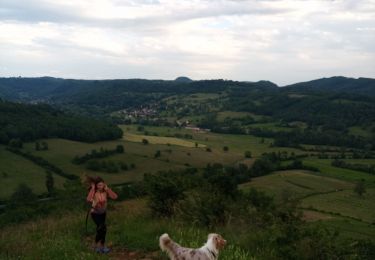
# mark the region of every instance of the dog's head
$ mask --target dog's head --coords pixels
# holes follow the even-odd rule
[[[214,233],[212,233],[208,235],[208,240],[211,240],[216,249],[219,250],[223,249],[227,242],[221,235]]]

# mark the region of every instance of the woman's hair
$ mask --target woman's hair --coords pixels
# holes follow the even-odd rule
[[[96,185],[99,184],[97,183],[104,182],[103,178],[102,178],[98,176],[93,177],[91,176],[87,176],[86,174],[86,178],[85,182],[88,187],[89,190],[91,188],[91,184],[94,183],[96,187]]]

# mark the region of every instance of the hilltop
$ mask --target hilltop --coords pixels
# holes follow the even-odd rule
[[[375,96],[375,80],[370,78],[358,78],[358,79],[343,77],[334,77],[318,79],[310,81],[298,83],[290,85],[284,86],[289,90],[299,92],[305,91],[308,92],[316,92],[314,91],[325,92],[350,93],[358,95],[362,95]]]

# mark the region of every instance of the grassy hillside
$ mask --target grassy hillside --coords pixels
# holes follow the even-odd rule
[[[255,188],[263,190],[271,194],[277,198],[282,199],[283,193],[284,191],[290,192],[294,197],[302,198],[317,194],[333,192],[340,190],[353,190],[353,184],[349,182],[339,180],[332,178],[316,175],[310,171],[292,170],[288,171],[282,171],[276,172],[271,175],[255,178],[250,182],[240,186],[244,189],[249,188]]]
[[[107,241],[114,251],[107,256],[99,256],[91,249],[95,228],[90,219],[89,226],[89,233],[85,234],[84,223],[85,212],[76,211],[60,216],[53,216],[35,221],[31,223],[27,223],[2,229],[0,233],[0,258],[7,257],[11,259],[20,257],[24,259],[128,259],[169,259],[159,250],[158,237],[166,231],[173,239],[184,245],[192,247],[199,247],[206,241],[208,232],[221,232],[230,242],[229,246],[222,252],[220,259],[239,260],[251,259],[251,253],[240,245],[236,239],[235,234],[229,232],[226,234],[224,230],[210,230],[183,225],[178,222],[160,219],[155,219],[151,217],[144,200],[132,200],[113,204],[108,215],[108,232]]]
[[[323,159],[309,158],[305,160],[304,159],[304,163],[309,166],[318,167],[324,176],[328,176],[330,177],[348,181],[353,182],[357,182],[361,180],[365,180],[367,184],[372,187],[375,187],[375,176],[370,174],[348,169],[338,168],[331,165],[332,160],[328,159]],[[354,159],[352,161],[360,162],[364,161],[360,159]],[[374,162],[373,158],[371,161]]]
[[[366,193],[362,198],[353,192],[354,183],[333,178],[321,176],[311,172],[298,170],[276,172],[271,175],[255,178],[251,182],[240,185],[241,189],[246,190],[254,188],[264,191],[268,194],[272,195],[276,200],[280,202],[286,199],[300,199],[299,207],[304,210],[304,216],[307,221],[322,224],[330,228],[336,228],[341,231],[344,237],[371,238],[375,232],[375,228],[373,224],[375,220],[375,188],[368,188]]]
[[[10,196],[14,191],[19,184],[24,183],[28,184],[35,192],[35,193],[39,194],[47,191],[45,185],[46,173],[44,169],[27,160],[8,151],[7,151],[3,145],[0,145],[0,175],[2,187],[0,190],[0,200],[4,200]],[[55,176],[55,183],[57,188],[62,188],[65,179],[59,176]]]
[[[160,252],[158,245],[158,237],[166,231],[176,242],[189,247],[200,247],[205,241],[208,233],[215,232],[222,234],[228,240],[228,246],[220,253],[220,259],[229,260],[268,259],[279,259],[267,244],[262,244],[261,240],[268,241],[276,230],[264,234],[260,233],[261,229],[253,227],[252,231],[246,231],[247,226],[241,225],[236,228],[232,226],[225,227],[207,228],[196,226],[175,220],[152,217],[144,199],[135,199],[122,202],[111,203],[108,216],[108,230],[107,243],[113,250],[108,256],[98,256],[92,249],[92,243],[96,229],[90,219],[87,233],[85,232],[84,221],[85,214],[84,210],[74,210],[58,216],[54,215],[15,226],[10,226],[2,229],[0,233],[0,258],[15,259],[119,259],[154,259],[164,260],[168,259],[164,253]],[[346,231],[340,235],[341,239],[352,238],[372,238],[375,231],[374,227],[359,221],[338,216],[327,215],[323,217],[315,218],[307,224],[312,226],[327,225],[330,229],[335,228]],[[317,219],[325,219],[322,223]]]

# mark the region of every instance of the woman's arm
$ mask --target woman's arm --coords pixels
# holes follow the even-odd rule
[[[110,198],[114,200],[118,198],[118,195],[114,192],[107,186],[106,185],[106,190],[107,194],[109,197]]]
[[[87,201],[90,202],[92,202],[94,198],[95,192],[95,185],[93,185],[92,184],[91,189],[87,197]]]

